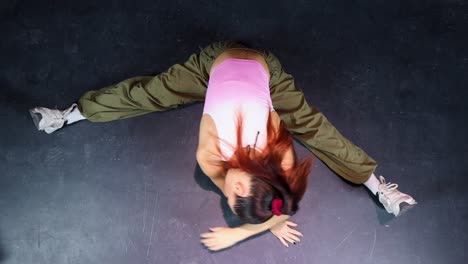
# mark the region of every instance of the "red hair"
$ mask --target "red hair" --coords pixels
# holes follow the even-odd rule
[[[307,185],[307,179],[312,167],[312,158],[308,158],[298,161],[291,136],[281,120],[277,129],[273,123],[272,115],[270,112],[267,123],[267,141],[265,146],[262,151],[256,151],[254,146],[243,147],[242,136],[243,121],[241,115],[237,114],[237,142],[234,153],[230,159],[222,164],[226,171],[230,169],[239,169],[253,175],[252,182],[251,195],[248,199],[255,200],[250,202],[238,196],[235,208],[239,217],[249,222],[263,222],[272,216],[271,209],[271,201],[275,198],[281,198],[284,202],[282,208],[282,214],[293,215],[298,209],[298,203],[302,198],[305,192]],[[293,161],[290,168],[286,170],[282,169],[282,164],[284,156],[292,148]],[[262,184],[266,186],[257,186],[257,184]],[[251,208],[238,208],[247,206]]]

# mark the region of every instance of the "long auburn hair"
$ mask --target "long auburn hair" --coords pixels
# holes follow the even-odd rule
[[[281,209],[281,214],[294,215],[299,209],[298,203],[302,198],[306,190],[307,184],[307,179],[312,167],[313,158],[308,158],[298,161],[291,136],[281,120],[278,129],[274,126],[272,115],[270,112],[267,123],[267,139],[266,144],[262,151],[256,151],[255,147],[243,147],[242,136],[243,126],[242,115],[237,114],[237,144],[234,152],[231,158],[223,163],[225,171],[232,169],[239,169],[252,175],[250,196],[246,197],[237,196],[234,208],[237,215],[242,221],[255,224],[264,222],[273,216],[271,205],[273,199],[279,198],[283,201],[283,205]],[[292,147],[293,161],[292,167],[284,171],[281,165],[285,154]]]

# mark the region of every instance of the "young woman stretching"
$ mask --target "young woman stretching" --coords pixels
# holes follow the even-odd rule
[[[38,129],[51,133],[67,124],[86,119],[95,122],[105,122],[174,108],[180,105],[206,100],[200,127],[199,145],[196,156],[201,168],[221,190],[228,199],[228,204],[236,215],[247,224],[234,228],[212,228],[210,233],[201,234],[203,244],[211,250],[220,250],[258,233],[269,230],[285,245],[297,242],[302,234],[290,227],[297,225],[286,220],[298,210],[298,204],[306,189],[306,182],[311,166],[310,159],[297,162],[290,135],[295,137],[339,175],[351,182],[365,185],[379,200],[388,212],[396,216],[417,203],[412,197],[397,190],[398,185],[387,183],[381,175],[379,179],[373,174],[377,163],[363,151],[341,135],[321,113],[308,105],[302,92],[295,87],[293,77],[285,72],[276,56],[267,50],[254,50],[235,42],[216,42],[202,49],[200,53],[192,54],[184,64],[175,64],[166,71],[156,76],[135,77],[97,91],[89,91],[80,98],[78,103],[63,111],[39,107],[30,110]]]

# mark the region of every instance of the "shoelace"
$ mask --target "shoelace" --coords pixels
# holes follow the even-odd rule
[[[73,104],[73,105],[64,111],[62,113],[62,119],[66,119],[67,116],[74,110],[77,105],[75,104]]]
[[[48,127],[55,128],[59,128],[63,126],[63,125],[66,121],[67,116],[74,110],[77,105],[73,104],[72,106],[67,109],[63,111],[61,111],[57,109],[54,110],[44,109],[45,113],[48,118],[41,120],[39,127],[41,127],[44,129],[48,129]]]
[[[399,192],[396,189],[398,188],[398,184],[389,182],[387,184],[382,176],[381,179],[381,183],[384,184],[385,184],[383,190],[380,191],[381,194],[390,199],[393,196],[398,195]]]
[[[56,109],[58,111],[51,111],[50,113],[52,118],[56,120],[58,119],[61,120],[65,120],[68,115],[75,109],[76,105],[77,104],[73,104],[72,106],[67,109],[63,111]]]

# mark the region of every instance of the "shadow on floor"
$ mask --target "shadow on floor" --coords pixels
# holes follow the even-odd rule
[[[374,203],[378,220],[380,225],[385,225],[387,224],[395,218],[392,214],[387,213],[385,209],[378,199],[378,196],[374,195],[369,189],[365,188],[364,188],[367,192]],[[360,185],[355,185],[358,186]]]
[[[226,222],[230,227],[239,226],[241,223],[231,210],[228,204],[227,205],[227,200],[224,196],[220,189],[213,183],[209,177],[205,175],[198,164],[197,165],[195,170],[194,177],[196,182],[201,188],[205,190],[214,192],[220,196],[220,205],[222,209],[223,215]]]
[[[361,187],[365,190],[366,190],[369,196],[373,202],[375,206],[377,217],[380,225],[385,225],[392,221],[392,220],[396,218],[391,214],[387,213],[384,207],[380,202],[378,196],[374,195],[369,189],[360,184],[356,184],[347,180],[342,177],[338,175],[336,175],[339,179],[345,183],[357,188]]]
[[[205,190],[214,192],[220,196],[220,205],[222,209],[224,218],[229,227],[233,227],[238,226],[242,224],[239,220],[233,213],[227,204],[227,200],[217,186],[211,181],[209,177],[205,175],[201,169],[197,164],[194,175],[195,180],[200,187]],[[386,212],[383,206],[379,201],[377,196],[373,194],[366,188],[364,188],[375,205],[377,217],[380,224],[383,225],[387,224],[396,218],[393,215]],[[346,183],[356,187],[360,187],[362,185],[355,184],[350,182],[346,180],[341,177],[337,177],[341,180]]]
[[[194,174],[195,181],[201,188],[205,190],[214,192],[220,196],[220,203],[225,221],[229,227],[234,227],[239,226],[243,224],[231,210],[227,204],[227,200],[217,186],[211,181],[209,177],[205,175],[201,169],[197,163],[197,165]],[[252,236],[233,246],[235,247],[242,243],[256,238],[270,231],[266,231],[253,236]],[[221,252],[229,249],[233,247],[231,247],[216,252]]]

